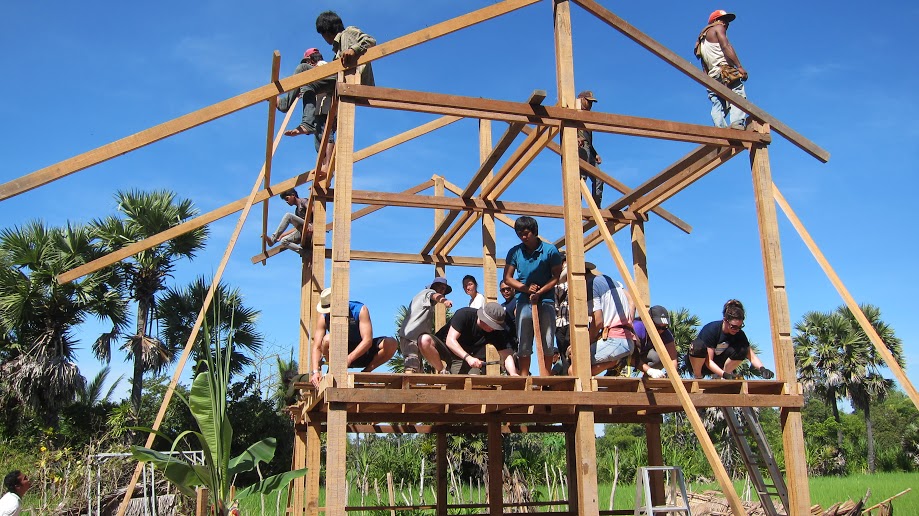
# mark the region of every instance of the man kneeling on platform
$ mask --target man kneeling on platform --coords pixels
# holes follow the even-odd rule
[[[372,371],[392,358],[398,346],[396,340],[390,337],[373,337],[372,323],[367,307],[362,303],[355,301],[349,301],[348,330],[348,344],[347,367],[352,368],[362,367],[364,372]],[[326,288],[320,295],[320,300],[316,307],[317,312],[323,316],[317,318],[313,334],[313,346],[311,356],[310,382],[318,389],[322,374],[320,363],[322,357],[329,358],[330,338],[329,334],[332,293],[331,288]]]
[[[584,266],[593,275],[588,277],[587,287],[590,315],[589,333],[590,337],[591,375],[596,375],[628,359],[634,349],[634,335],[632,329],[632,323],[634,319],[634,309],[630,297],[622,285],[596,270],[594,265],[588,262]],[[569,374],[574,374],[573,365],[569,369]]]
[[[425,358],[437,356],[446,364],[439,373],[462,374],[482,374],[486,364],[486,344],[493,344],[500,355],[500,361],[510,376],[519,375],[509,343],[509,335],[505,328],[505,309],[497,302],[489,302],[482,308],[476,309],[467,307],[457,310],[450,322],[438,331],[435,336],[425,335],[418,343]]]

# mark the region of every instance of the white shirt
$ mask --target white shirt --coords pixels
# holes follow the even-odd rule
[[[8,492],[0,498],[0,516],[19,516],[21,509],[21,501],[19,496],[12,492]]]
[[[477,309],[484,307],[486,303],[486,299],[484,297],[481,293],[477,293],[474,299],[470,299],[469,307]]]

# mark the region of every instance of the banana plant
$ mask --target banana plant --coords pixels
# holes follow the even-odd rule
[[[254,444],[241,454],[231,458],[230,453],[233,430],[227,414],[227,388],[230,378],[230,359],[233,343],[231,338],[226,338],[226,345],[223,350],[219,344],[212,350],[206,348],[202,354],[206,359],[199,363],[199,372],[194,378],[191,390],[187,398],[176,392],[181,401],[187,405],[197,424],[198,429],[182,431],[172,442],[170,451],[175,452],[189,435],[196,438],[204,455],[204,465],[194,464],[184,458],[184,454],[173,455],[144,447],[132,446],[131,451],[135,459],[141,462],[149,462],[162,471],[163,475],[185,495],[195,497],[195,487],[204,487],[208,489],[211,504],[218,516],[227,516],[234,502],[256,494],[266,494],[288,484],[292,480],[306,474],[306,469],[287,472],[270,477],[237,492],[235,497],[231,497],[231,485],[237,474],[255,469],[260,462],[269,462],[274,456],[276,445],[275,438],[267,438]],[[142,431],[154,433],[169,440],[167,436],[148,428],[137,428]],[[202,339],[207,343],[212,339]],[[209,344],[201,344],[209,348]]]

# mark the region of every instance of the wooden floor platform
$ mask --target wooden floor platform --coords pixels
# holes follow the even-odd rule
[[[512,423],[571,423],[578,410],[593,410],[597,423],[616,422],[640,422],[659,418],[661,414],[683,411],[670,380],[616,377],[596,377],[591,379],[593,389],[584,391],[576,378],[563,376],[543,377],[510,377],[506,376],[369,373],[349,373],[343,387],[329,387],[331,378],[325,376],[318,391],[307,383],[296,383],[295,387],[301,389],[301,404],[297,409],[311,421],[323,421],[331,403],[347,410],[349,423],[447,423],[473,420]],[[682,379],[683,383],[697,408],[729,406],[738,407],[803,407],[803,396],[799,393],[787,393],[784,382],[759,380],[700,380]]]

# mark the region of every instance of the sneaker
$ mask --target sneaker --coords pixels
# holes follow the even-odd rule
[[[265,236],[264,240],[268,246],[274,246],[276,242],[276,238],[272,236]]]
[[[413,372],[418,372],[420,369],[420,358],[416,355],[410,355],[404,358],[404,369],[407,373],[411,370]]]
[[[774,378],[775,375],[773,371],[770,370],[763,366],[759,368],[759,370],[760,376],[764,379],[768,380]]]

